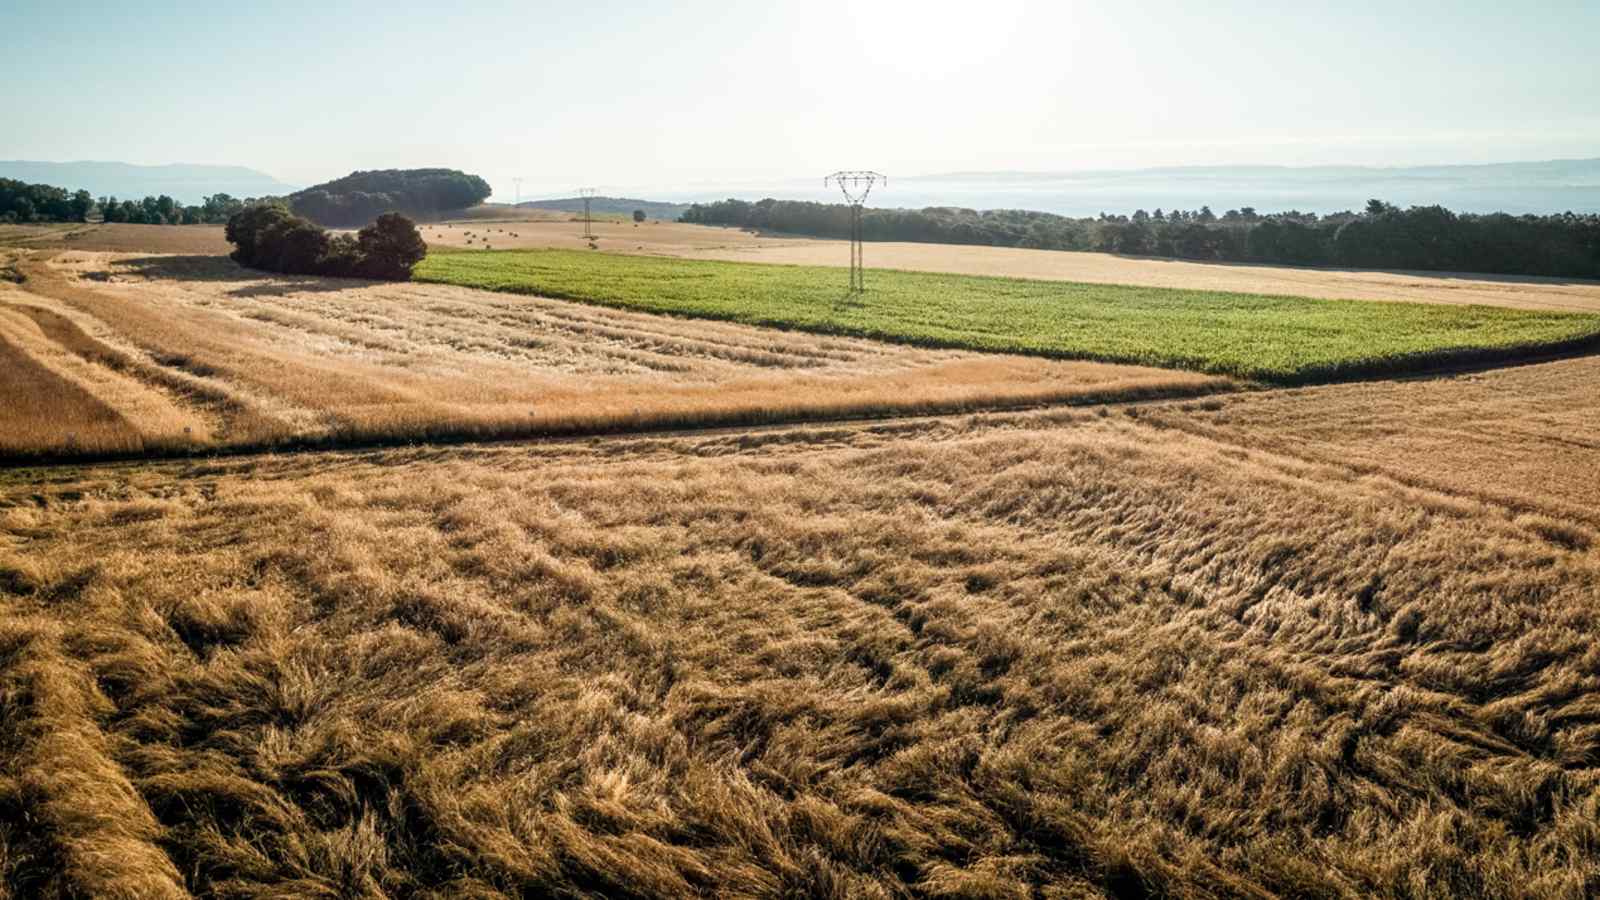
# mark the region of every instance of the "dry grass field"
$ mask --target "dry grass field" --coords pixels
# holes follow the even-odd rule
[[[1231,387],[1226,379],[1152,369],[931,350],[626,313],[577,304],[434,285],[388,284],[268,275],[210,256],[130,256],[95,251],[0,251],[25,278],[20,285],[0,279],[0,355],[25,378],[0,386],[0,456],[121,454],[332,443],[351,444],[563,434],[952,411],[990,407],[1197,394]]]
[[[1593,512],[1600,418],[1580,413],[1600,385],[1600,362],[1579,360],[1450,378],[1232,395],[1133,408],[993,414],[847,426],[782,426],[736,434],[313,454],[0,472],[0,895],[126,897],[632,896],[1011,897],[1588,897],[1600,887],[1600,520]]]
[[[234,248],[225,240],[223,225],[170,226],[117,223],[96,224],[8,225],[0,224],[0,248],[7,247],[27,249],[73,249],[87,251],[211,255],[227,255]]]

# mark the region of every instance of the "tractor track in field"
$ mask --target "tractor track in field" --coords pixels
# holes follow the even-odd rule
[[[1173,404],[1191,404],[1240,391],[1215,391],[1194,394],[1096,402],[1035,403],[984,407],[960,412],[888,414],[844,417],[809,417],[766,424],[612,428],[565,434],[494,437],[440,437],[423,440],[378,440],[292,443],[270,447],[224,446],[189,452],[41,456],[18,459],[0,459],[0,473],[34,469],[112,467],[141,463],[202,462],[209,460],[359,452],[431,447],[528,445],[565,445],[615,440],[690,438],[749,435],[766,435],[824,427],[853,430],[882,424],[908,425],[947,422],[986,416],[1004,417],[1067,409],[1091,410],[1096,409],[1117,410]],[[1292,391],[1296,388],[1257,389],[1264,392]]]
[[[1472,362],[1389,378],[1352,378],[1309,385],[1272,386],[1242,381],[1229,388],[1137,398],[1095,400],[1091,397],[1055,402],[986,405],[960,411],[885,413],[831,417],[811,415],[765,423],[650,426],[613,426],[563,433],[506,435],[502,437],[466,435],[455,437],[447,435],[418,439],[315,439],[262,446],[242,445],[209,447],[202,450],[173,449],[161,452],[38,455],[0,460],[0,473],[64,467],[119,466],[131,463],[197,461],[305,454],[349,453],[407,448],[472,446],[537,445],[557,446],[599,441],[776,434],[819,427],[862,428],[883,424],[911,425],[954,421],[985,416],[1021,416],[1054,410],[1124,410],[1198,403],[1226,396],[1291,397],[1325,388],[1356,383],[1398,384],[1520,368],[1593,355],[1589,353],[1552,352],[1532,355],[1509,362]]]

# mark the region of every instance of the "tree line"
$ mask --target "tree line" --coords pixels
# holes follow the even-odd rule
[[[388,211],[354,235],[344,234],[333,235],[315,223],[296,215],[280,203],[260,203],[243,208],[227,220],[224,237],[237,247],[229,256],[244,266],[278,272],[392,280],[409,280],[413,266],[426,255],[426,245],[413,222],[402,214]]]
[[[291,194],[288,199],[291,210],[297,215],[330,227],[352,227],[368,222],[381,213],[395,211],[418,217],[428,218],[477,205],[491,194],[490,185],[480,177],[454,169],[423,169],[362,171]]]
[[[383,212],[397,211],[415,217],[429,218],[477,205],[492,193],[489,184],[480,177],[451,169],[365,170],[291,194],[284,201],[292,213],[328,227],[356,227],[372,221]],[[87,222],[97,210],[106,222],[142,224],[222,224],[249,205],[277,198],[236,199],[224,193],[206,197],[201,204],[185,205],[166,195],[120,200],[114,196],[94,198],[85,190],[73,192],[58,187],[0,178],[0,223]]]
[[[86,222],[98,211],[104,221],[143,224],[220,224],[253,201],[234,198],[224,193],[205,197],[201,204],[183,205],[167,195],[120,200],[114,196],[93,197],[85,190],[70,191],[59,187],[0,178],[0,222],[13,223],[58,222]]]
[[[1094,251],[1197,260],[1600,278],[1600,215],[1566,213],[1557,215],[1459,214],[1439,206],[1399,207],[1374,199],[1362,210],[1323,215],[1295,211],[1261,214],[1250,206],[1216,215],[1209,207],[1080,218],[1020,210],[976,210],[951,207],[864,210],[862,220],[863,239]],[[849,206],[774,199],[752,202],[733,199],[691,206],[681,221],[847,239],[850,233]]]

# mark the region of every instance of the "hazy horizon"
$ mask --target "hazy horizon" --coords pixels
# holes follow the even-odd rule
[[[15,91],[13,119],[27,124],[0,138],[0,158],[244,165],[291,183],[312,184],[359,169],[448,166],[484,175],[505,200],[514,177],[524,177],[524,196],[587,184],[637,185],[811,178],[840,167],[869,167],[899,175],[1008,170],[1046,172],[1208,165],[1381,165],[1460,164],[1600,156],[1600,69],[1590,60],[1589,36],[1600,30],[1600,6],[1559,2],[1526,14],[1492,3],[1346,4],[1338,10],[1268,9],[1232,2],[1197,10],[1178,3],[1097,5],[993,0],[976,16],[964,5],[829,2],[751,6],[607,2],[526,12],[511,4],[479,4],[469,16],[444,18],[423,5],[386,5],[382,14],[308,3],[218,12],[212,5],[178,3],[147,10],[18,2],[0,13],[0,28],[23,37],[0,66]]]

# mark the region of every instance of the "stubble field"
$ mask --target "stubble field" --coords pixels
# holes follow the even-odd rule
[[[0,354],[19,380],[0,391],[0,456],[156,454],[207,450],[513,437],[955,411],[979,408],[1181,396],[1232,388],[1228,380],[1191,373],[927,349],[627,313],[543,298],[516,297],[437,285],[372,283],[254,273],[218,257],[1,251],[27,279],[18,285],[0,280]]]

